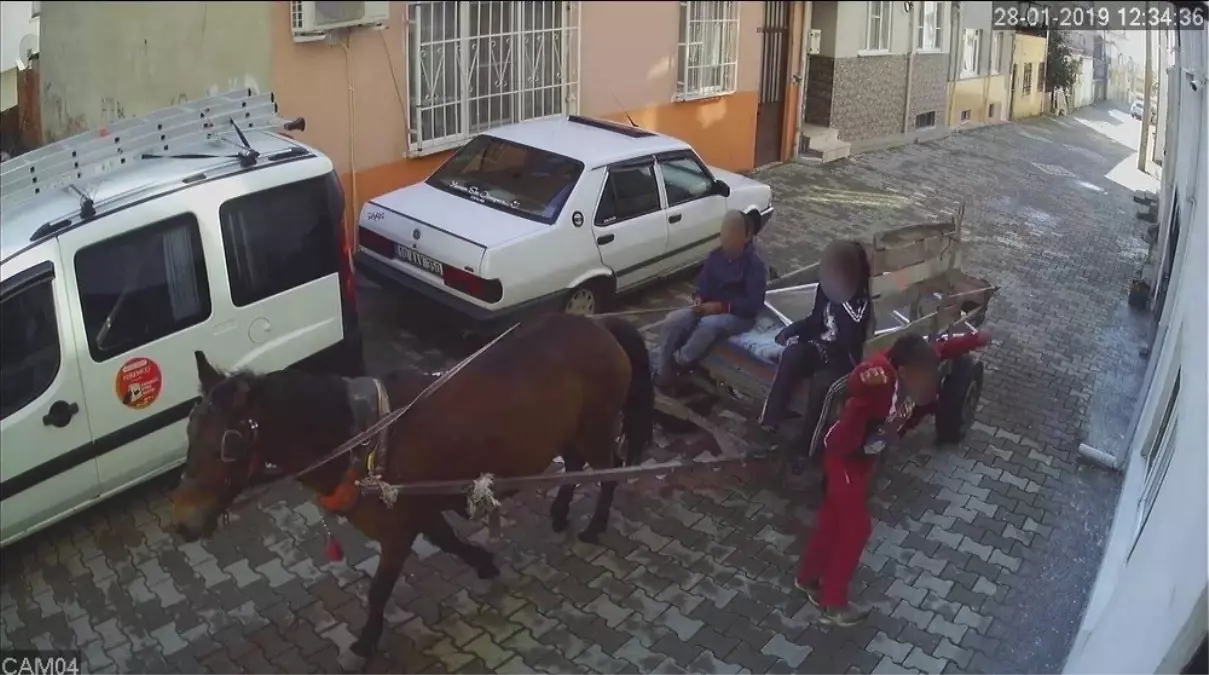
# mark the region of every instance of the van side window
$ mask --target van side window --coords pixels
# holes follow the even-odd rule
[[[54,381],[60,367],[61,355],[51,277],[48,277],[5,298],[0,303],[0,344],[4,345],[0,353],[0,420],[24,407],[47,390]]]
[[[596,225],[605,226],[624,220],[658,211],[661,207],[658,187],[654,172],[653,162],[641,164],[616,166],[609,169],[595,218]]]
[[[198,222],[192,214],[183,214],[82,249],[75,257],[75,268],[89,349],[94,361],[100,362],[204,321],[211,314],[211,301]]]
[[[340,226],[340,200],[326,178],[320,177],[273,188],[232,199],[222,204],[219,211],[232,300],[236,306],[242,307],[326,276],[338,274],[341,254],[337,230]]]

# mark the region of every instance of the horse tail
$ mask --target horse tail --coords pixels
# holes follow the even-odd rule
[[[650,363],[650,355],[642,335],[631,323],[616,317],[608,317],[598,320],[612,335],[625,352],[630,362],[632,374],[628,393],[624,408],[623,428],[627,441],[626,462],[632,465],[640,462],[643,454],[652,441],[654,422],[654,402],[655,396]]]

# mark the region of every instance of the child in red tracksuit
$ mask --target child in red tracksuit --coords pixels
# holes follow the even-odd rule
[[[876,458],[890,437],[900,437],[937,409],[938,366],[941,361],[953,359],[989,343],[989,334],[980,332],[943,340],[934,345],[912,333],[899,338],[889,350],[866,359],[850,374],[847,384],[847,398],[839,418],[825,436],[823,462],[827,485],[815,532],[805,546],[795,585],[823,610],[822,622],[839,626],[855,625],[867,617],[870,610],[851,605],[847,598],[849,584],[872,529],[866,501]]]

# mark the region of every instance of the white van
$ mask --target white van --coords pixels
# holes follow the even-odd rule
[[[0,164],[0,477],[0,545],[8,544],[94,503],[181,464],[186,447],[185,421],[200,392],[193,352],[198,349],[223,368],[267,371],[297,366],[355,376],[363,369],[351,264],[351,244],[342,225],[344,198],[330,158],[273,130],[303,129],[305,121],[278,118],[272,95],[242,91],[171,108],[56,143]]]

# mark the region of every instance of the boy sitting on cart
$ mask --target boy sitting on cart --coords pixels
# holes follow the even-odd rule
[[[731,210],[724,217],[721,228],[721,246],[709,255],[698,277],[693,308],[673,311],[664,321],[659,338],[657,386],[664,388],[674,384],[679,375],[696,365],[716,342],[747,331],[754,326],[756,317],[764,305],[767,280],[767,267],[754,249],[754,222],[738,210]]]

